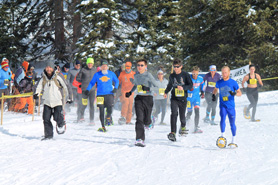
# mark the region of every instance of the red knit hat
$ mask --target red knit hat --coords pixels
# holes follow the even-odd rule
[[[8,62],[4,61],[1,63],[1,66],[2,68],[9,67],[9,66]]]

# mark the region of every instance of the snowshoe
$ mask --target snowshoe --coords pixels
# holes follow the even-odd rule
[[[243,112],[245,120],[246,119],[250,119],[251,117],[250,118],[250,113],[247,107],[248,106],[245,106]]]
[[[119,117],[118,124],[121,125],[122,125],[126,123],[126,118],[125,117],[121,117],[120,119]]]
[[[169,140],[175,142],[176,140],[176,138],[175,133],[172,132],[167,135],[167,136]]]
[[[43,139],[42,137],[41,141],[52,140],[53,138],[53,136],[43,136]]]
[[[234,143],[230,143],[229,145],[228,143],[228,147],[232,149],[239,147],[238,146],[238,145]]]
[[[196,133],[194,134],[199,133],[203,133],[203,131],[201,129],[197,128],[195,128],[193,133]]]
[[[210,123],[210,121],[209,117],[205,117],[204,120],[205,123]]]
[[[107,131],[105,127],[102,127],[100,128],[96,131],[103,132],[107,132]]]
[[[212,125],[219,125],[213,120],[211,120],[210,123]]]
[[[179,136],[186,136],[187,135],[189,130],[186,130],[186,127],[180,127],[179,132]]]
[[[260,119],[251,119],[251,122],[260,122]]]
[[[135,146],[144,147],[145,147],[145,145],[144,140],[140,139],[137,139],[135,142]]]
[[[66,130],[66,124],[64,124],[64,125],[60,127],[57,125],[56,126],[56,130],[58,134],[64,134]]]
[[[218,146],[220,148],[225,148],[227,143],[227,141],[225,137],[220,136],[220,138],[219,136],[216,142],[216,146]]]
[[[113,122],[112,118],[106,118],[105,122],[105,126],[110,126],[114,125]]]

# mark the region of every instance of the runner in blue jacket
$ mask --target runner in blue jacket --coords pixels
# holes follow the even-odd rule
[[[101,71],[95,73],[86,90],[84,93],[85,95],[89,94],[89,92],[94,85],[97,84],[97,105],[99,108],[101,125],[103,126],[97,131],[106,132],[105,124],[106,125],[108,126],[113,125],[112,113],[112,109],[114,105],[114,94],[117,90],[119,85],[119,81],[117,77],[114,72],[108,70],[108,63],[106,60],[102,60],[101,64]],[[104,108],[107,108],[107,113],[105,123],[104,122]],[[113,85],[113,81],[114,83],[114,88]]]

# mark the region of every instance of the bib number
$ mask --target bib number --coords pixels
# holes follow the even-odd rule
[[[175,88],[175,96],[178,97],[184,97],[184,90],[178,90],[178,88]]]
[[[192,98],[193,93],[188,93],[188,97],[191,98]]]
[[[88,99],[86,99],[82,98],[82,103],[83,105],[87,105],[88,103]]]
[[[164,95],[165,93],[165,89],[163,88],[159,88],[159,95]]]
[[[257,79],[250,79],[250,84],[252,85],[256,85],[257,83]]]
[[[189,101],[187,101],[187,108],[191,108],[191,102]]]
[[[142,90],[142,85],[137,85],[137,89],[138,93],[145,94],[147,94],[145,93],[147,92]]]
[[[211,87],[215,87],[216,83],[214,82],[208,82],[208,86]]]
[[[103,105],[104,103],[104,97],[97,97],[97,105]]]
[[[223,98],[222,96],[223,101],[228,101],[228,96],[224,96]]]

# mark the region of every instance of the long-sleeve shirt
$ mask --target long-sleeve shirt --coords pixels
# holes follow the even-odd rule
[[[154,89],[154,87],[158,87],[159,84],[158,83],[152,75],[152,74],[146,71],[145,72],[141,74],[139,73],[134,75],[134,85],[132,89],[131,88],[131,92],[133,92],[137,89],[138,94],[136,95],[145,95],[152,96],[152,92]],[[142,89],[142,85],[150,88],[150,91],[143,91]]]
[[[171,97],[172,99],[181,100],[186,100],[187,96],[187,91],[193,88],[193,83],[190,77],[189,73],[183,71],[179,74],[173,73],[169,76],[169,82],[165,91],[165,95],[166,94],[171,91]],[[182,86],[183,88],[183,90],[178,90],[177,86]]]
[[[207,73],[204,77],[204,81],[206,84],[205,86],[204,84],[203,91],[212,93],[215,87],[217,80],[218,82],[221,78],[221,75],[219,73],[215,73],[214,77],[212,78],[210,71],[209,73]]]
[[[156,79],[157,83],[158,83],[158,87],[155,88],[155,92],[153,93],[156,93],[155,99],[158,100],[164,99],[164,95],[166,87],[167,87],[168,81],[168,80],[164,78],[161,82],[159,79]]]
[[[104,95],[113,94],[113,83],[114,81],[114,86],[117,90],[118,89],[119,83],[119,81],[117,77],[114,72],[113,72],[109,70],[106,72],[108,72],[107,74],[103,74],[102,71],[97,72],[93,77],[93,78],[90,82],[87,88],[89,91],[93,88],[96,83],[97,83],[97,96]]]

